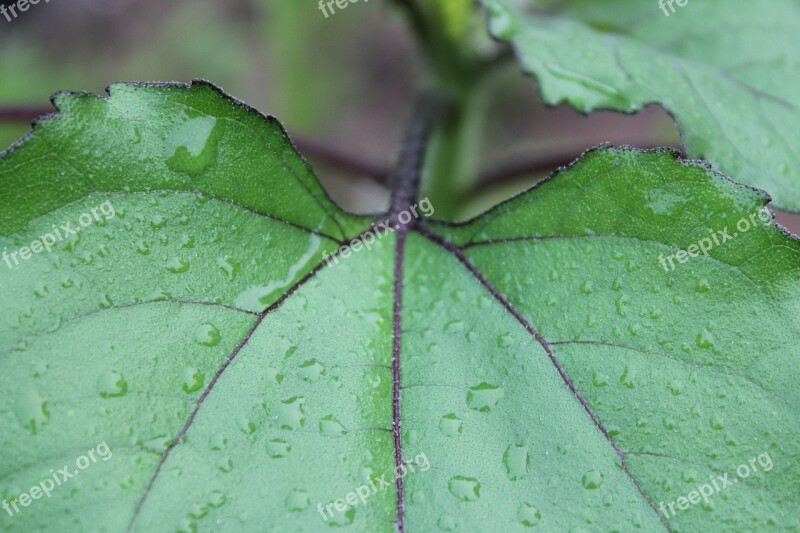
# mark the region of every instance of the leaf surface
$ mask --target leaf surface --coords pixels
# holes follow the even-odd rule
[[[377,238],[371,246],[326,264],[323,258],[382,219],[350,216],[331,202],[276,120],[259,115],[204,82],[190,86],[114,84],[108,98],[63,93],[54,100],[61,113],[43,119],[28,139],[0,158],[0,236],[10,252],[109,199],[116,213],[12,269],[2,265],[0,295],[7,306],[0,320],[0,497],[9,502],[103,441],[114,451],[17,514],[0,513],[0,527],[11,532],[57,527],[65,531],[318,530],[326,524],[361,531],[392,531],[399,520],[406,531],[455,530],[630,530],[797,529],[799,437],[800,244],[774,225],[761,223],[666,272],[659,259],[762,211],[767,197],[669,153],[599,147],[556,177],[464,225],[427,222]],[[767,452],[772,462],[711,499],[666,519],[657,508]],[[323,518],[324,508],[373,481],[368,498]],[[398,485],[393,472],[401,462],[410,471]]]
[[[484,0],[493,36],[512,43],[523,69],[536,77],[544,102],[553,105],[566,102],[584,114],[601,108],[630,113],[652,103],[661,105],[676,119],[688,155],[704,158],[729,176],[768,191],[779,208],[800,211],[800,128],[800,69],[796,28],[800,22],[800,4],[793,0],[777,0],[766,3],[743,0],[691,1],[683,7],[673,4],[675,12],[665,16],[656,0],[647,2],[570,0],[534,13],[515,6],[531,6],[533,2],[511,2],[507,0]]]

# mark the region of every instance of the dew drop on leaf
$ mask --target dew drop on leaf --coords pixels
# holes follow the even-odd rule
[[[182,390],[187,393],[192,393],[201,389],[204,383],[204,379],[201,373],[195,367],[186,367],[183,372],[182,377]]]
[[[30,390],[20,396],[15,403],[15,414],[21,425],[35,435],[48,422],[50,415],[47,409],[47,401],[36,392],[32,390]]]
[[[525,502],[519,507],[516,518],[523,526],[530,527],[535,526],[541,519],[541,513],[539,509],[527,502]]]
[[[150,250],[149,245],[145,240],[141,239],[139,239],[136,243],[136,252],[142,255],[148,255],[150,254]]]
[[[170,259],[165,266],[168,271],[172,273],[181,273],[186,272],[189,268],[189,262],[177,257]]]
[[[634,382],[636,375],[636,369],[630,366],[626,366],[620,379],[620,383],[628,388],[635,388],[635,382]]]
[[[587,472],[583,475],[582,482],[584,488],[592,490],[598,488],[602,485],[604,478],[603,474],[597,470],[594,469]]]
[[[191,175],[198,175],[216,162],[218,128],[216,118],[205,115],[193,118],[186,118],[184,122],[176,126],[165,140],[164,150],[167,166],[174,171],[187,173]]]
[[[293,397],[286,400],[283,400],[278,408],[278,415],[277,420],[279,425],[282,429],[293,430],[301,428],[305,422],[305,417],[304,398],[300,397]]]
[[[527,472],[530,465],[530,457],[528,451],[528,447],[520,444],[513,444],[508,447],[503,456],[503,462],[505,466],[508,478],[511,480],[520,480]]]
[[[334,512],[333,516],[328,519],[327,523],[329,527],[333,527],[340,528],[347,526],[353,523],[355,517],[356,511],[354,507],[350,507],[342,513]]]
[[[102,398],[115,398],[124,396],[127,392],[129,386],[121,374],[115,371],[111,371],[101,374],[98,378],[97,383],[97,387],[99,394]]]
[[[283,458],[289,455],[291,451],[291,445],[287,441],[277,438],[269,440],[266,447],[267,449],[267,454],[272,458]]]
[[[467,394],[467,405],[472,409],[482,412],[488,412],[497,405],[498,401],[504,396],[504,392],[502,388],[484,382],[477,386],[470,388]]]
[[[697,282],[697,284],[695,288],[697,292],[703,293],[707,292],[711,289],[710,282],[706,279],[702,279]]]
[[[209,323],[202,323],[197,329],[195,333],[195,342],[202,345],[210,347],[216,346],[220,342],[221,338],[219,330],[213,325]]]
[[[699,348],[708,349],[713,349],[715,345],[715,339],[713,334],[707,329],[703,329],[698,335],[696,339],[696,344]]]
[[[593,375],[593,383],[595,387],[604,387],[608,385],[608,377],[606,374],[596,371]]]
[[[300,364],[298,370],[299,375],[304,381],[311,382],[317,381],[321,376],[325,375],[325,367],[315,359],[311,359]]]
[[[347,434],[347,431],[341,423],[332,415],[327,415],[320,420],[319,428],[322,435],[329,437],[339,437]]]
[[[441,418],[439,425],[439,428],[442,433],[447,436],[452,437],[456,436],[462,432],[463,426],[462,422],[455,413],[449,413]]]
[[[480,484],[477,479],[463,476],[453,476],[448,483],[448,488],[453,495],[460,500],[469,502],[473,502],[478,500],[480,496]]]
[[[437,525],[441,531],[451,531],[455,530],[456,525],[456,521],[451,515],[447,514],[442,514],[437,521]]]
[[[213,451],[222,451],[227,445],[227,438],[221,433],[216,433],[209,439],[210,449]]]
[[[307,491],[298,489],[293,489],[287,496],[285,502],[287,510],[294,512],[301,512],[308,508],[310,504],[310,497]]]
[[[216,465],[218,470],[223,473],[230,473],[233,469],[233,462],[231,458],[227,455],[222,457],[217,461]]]
[[[241,417],[237,421],[237,425],[242,432],[247,435],[250,435],[254,433],[256,429],[255,423],[246,417]]]
[[[241,268],[241,264],[229,256],[226,256],[217,260],[217,264],[226,277],[228,281],[234,281],[236,278]]]

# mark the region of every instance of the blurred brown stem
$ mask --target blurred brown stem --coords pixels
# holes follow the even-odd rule
[[[56,111],[50,107],[28,106],[4,106],[0,108],[0,121],[7,122],[30,122],[37,117]]]

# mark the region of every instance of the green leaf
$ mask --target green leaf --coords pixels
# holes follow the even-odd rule
[[[680,530],[798,528],[799,392],[800,243],[773,225],[760,223],[666,272],[659,259],[762,211],[766,197],[668,153],[599,147],[553,179],[464,225],[425,222],[383,236],[326,262],[322,258],[383,219],[348,216],[330,201],[276,120],[259,115],[204,82],[190,86],[114,84],[109,98],[63,93],[54,100],[61,113],[41,120],[30,137],[0,159],[0,236],[11,253],[64,223],[94,218],[78,234],[10,268],[2,264],[0,336],[0,497],[19,513],[0,512],[0,529],[76,531],[319,530],[327,524],[359,531],[393,531],[399,519],[405,530],[576,530]],[[744,465],[754,465],[750,476],[666,520],[657,509]],[[35,500],[19,498],[64,466],[78,473]],[[398,460],[408,465],[400,484],[393,478]],[[344,513],[333,506],[353,495]]]
[[[703,157],[727,174],[743,182],[769,191],[779,208],[800,211],[800,128],[800,66],[798,62],[796,29],[800,21],[800,4],[792,0],[754,2],[747,0],[691,1],[682,8],[673,2],[674,14],[665,3],[666,17],[655,0],[645,2],[573,0],[559,3],[559,7],[535,14],[512,8],[508,0],[485,0],[493,36],[512,43],[524,70],[536,77],[544,100],[547,104],[568,103],[583,113],[604,108],[630,113],[655,102],[663,107],[677,120],[686,150],[691,157]]]

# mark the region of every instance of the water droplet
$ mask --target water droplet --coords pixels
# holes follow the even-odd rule
[[[235,280],[241,268],[241,265],[229,256],[226,256],[217,260],[217,264],[222,271],[226,276],[229,282]]]
[[[587,280],[581,287],[581,293],[587,295],[592,294],[593,290],[593,286],[591,281]]]
[[[499,336],[498,338],[497,345],[502,348],[510,347],[513,343],[513,336],[507,333]]]
[[[343,425],[332,415],[327,415],[320,420],[319,428],[322,435],[330,437],[339,437],[347,434],[347,432]]]
[[[582,482],[584,488],[589,489],[597,489],[602,485],[604,478],[603,474],[597,470],[594,469],[587,472],[583,475]]]
[[[345,527],[353,523],[356,512],[355,508],[349,506],[348,509],[342,513],[336,512],[328,519],[327,524],[331,527]]]
[[[606,374],[596,371],[593,375],[593,383],[595,387],[604,387],[608,385],[609,378]]]
[[[268,441],[267,446],[267,454],[272,458],[283,458],[289,455],[291,451],[291,446],[286,440],[275,438]]]
[[[484,382],[477,386],[470,388],[467,394],[467,405],[472,409],[482,412],[488,412],[497,405],[498,401],[504,396],[504,392],[502,388]]]
[[[162,215],[156,214],[150,219],[150,224],[153,229],[158,229],[162,228],[166,225],[167,221]]]
[[[165,266],[167,270],[173,273],[181,273],[186,272],[189,268],[189,263],[183,259],[175,257],[170,260]]]
[[[315,359],[312,359],[300,364],[298,372],[299,376],[305,381],[310,382],[316,381],[322,376],[326,374],[325,367]]]
[[[441,418],[439,425],[439,428],[442,433],[447,436],[452,437],[456,436],[462,432],[463,426],[462,422],[455,413],[449,413]]]
[[[530,458],[527,446],[515,444],[508,447],[503,456],[503,462],[506,468],[507,473],[509,480],[519,480],[527,473],[530,463]]]
[[[277,420],[281,428],[289,430],[295,430],[301,428],[305,422],[305,409],[304,405],[305,401],[304,397],[293,397],[286,400],[283,400],[278,408],[278,415]]]
[[[185,172],[191,175],[197,175],[216,162],[217,144],[219,133],[215,117],[199,116],[194,118],[186,117],[184,121],[176,126],[171,132],[165,141],[164,150],[167,166],[172,170],[178,172]]]
[[[127,393],[128,385],[121,374],[115,371],[111,371],[102,374],[98,377],[97,384],[99,395],[103,398],[115,398],[124,396]]]
[[[34,291],[34,296],[37,298],[44,298],[49,292],[49,290],[46,284],[42,283],[40,283]]]
[[[42,377],[48,371],[49,367],[46,363],[42,362],[37,362],[32,364],[32,377],[37,378]]]
[[[696,291],[702,293],[708,292],[711,288],[710,286],[710,282],[706,279],[702,279],[697,282],[696,289]]]
[[[148,243],[142,239],[141,239],[136,242],[136,250],[139,254],[144,255],[149,255],[150,253],[150,249]]]
[[[696,344],[699,348],[708,349],[714,348],[715,344],[715,338],[713,334],[707,329],[703,329],[698,335],[696,339]]]
[[[287,510],[294,512],[302,512],[310,506],[310,497],[307,491],[299,489],[291,490],[285,501]]]
[[[274,380],[278,385],[282,382],[284,378],[283,374],[279,372],[279,370],[273,367],[266,367],[266,374],[269,379]]]
[[[223,473],[230,473],[233,469],[233,463],[231,458],[227,455],[220,458],[219,459],[216,464],[218,470]]]
[[[219,433],[212,435],[209,441],[211,451],[222,451],[227,445],[227,439],[222,433]]]
[[[636,369],[630,366],[626,365],[622,375],[619,380],[621,384],[631,389],[635,387]]]
[[[456,524],[455,519],[451,516],[447,514],[442,514],[439,518],[437,522],[437,526],[444,531],[451,531],[455,530]]]
[[[711,418],[709,422],[710,427],[715,430],[721,430],[724,428],[724,424],[722,419],[719,415],[715,414]]]
[[[153,452],[159,454],[163,454],[169,446],[171,442],[170,438],[165,435],[160,435],[142,443],[142,447],[147,451]]]
[[[186,234],[182,235],[181,239],[179,243],[180,248],[193,248],[194,246],[195,240],[193,236],[185,235]]]
[[[219,330],[213,325],[209,323],[202,323],[197,329],[195,333],[195,342],[202,345],[210,347],[216,346],[220,342],[221,338]]]
[[[184,392],[189,393],[195,392],[201,389],[204,383],[204,377],[195,367],[187,367],[183,370],[182,379],[182,388]]]
[[[477,479],[463,476],[455,476],[450,479],[448,486],[451,493],[457,498],[463,501],[473,502],[479,499],[480,495],[480,484]]]
[[[237,425],[242,432],[247,435],[250,435],[254,433],[256,429],[255,423],[246,417],[241,417],[237,421]]]
[[[444,332],[449,334],[456,333],[460,332],[464,330],[465,326],[464,322],[460,320],[452,320],[446,324],[444,328]]]
[[[15,415],[22,426],[33,434],[37,434],[51,417],[47,408],[47,401],[34,391],[30,390],[17,397],[14,405],[15,409]]]
[[[541,519],[541,513],[539,509],[527,502],[524,502],[518,510],[516,519],[522,524],[527,527],[531,527],[537,524]]]

